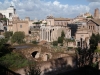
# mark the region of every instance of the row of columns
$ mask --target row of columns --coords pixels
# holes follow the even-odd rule
[[[54,29],[48,29],[42,28],[40,32],[40,38],[41,42],[43,40],[50,42],[54,40]]]

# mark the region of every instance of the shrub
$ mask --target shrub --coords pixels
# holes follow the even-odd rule
[[[6,55],[1,57],[0,60],[0,64],[5,66],[11,69],[16,69],[26,67],[28,64],[28,60],[25,59],[27,58],[25,58],[21,55],[17,53],[9,53],[11,54],[6,54]]]
[[[8,31],[4,33],[5,38],[10,38],[13,34],[13,32],[12,31]]]
[[[64,31],[63,30],[61,33],[61,37],[63,37],[64,39],[65,35]]]
[[[73,49],[73,47],[68,47],[68,50]]]
[[[39,43],[35,40],[36,41],[32,41],[33,44],[36,44]]]
[[[29,66],[29,71],[30,69],[29,74],[30,75],[40,75],[41,73],[41,72],[38,66],[34,65],[33,66]]]
[[[12,37],[11,42],[14,43],[18,43],[19,44],[24,43],[23,38],[24,40],[25,36],[24,32],[15,32]]]
[[[6,46],[7,39],[0,39],[0,57],[6,54],[11,52],[11,51],[8,47],[11,45]]]
[[[63,43],[63,37],[58,37],[58,43]]]
[[[58,45],[58,41],[53,41],[53,46],[57,46]]]

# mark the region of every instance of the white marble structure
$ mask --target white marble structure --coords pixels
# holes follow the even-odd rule
[[[61,32],[64,31],[65,35],[65,38],[71,38],[71,31],[68,27],[60,26],[42,26],[40,29],[40,41],[45,40],[43,41],[51,42],[56,41],[58,38],[59,37],[61,36]]]
[[[2,22],[0,22],[0,30],[4,30],[4,27]]]
[[[5,10],[0,10],[0,14],[1,12],[4,16],[5,15],[6,18],[11,19],[13,18],[11,17],[15,14],[15,10],[17,10],[12,6],[11,6]]]

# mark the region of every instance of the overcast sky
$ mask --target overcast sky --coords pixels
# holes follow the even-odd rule
[[[35,18],[40,19],[44,19],[47,17],[45,16],[52,15],[55,17],[62,17],[69,18],[73,18],[80,14],[81,13],[89,12],[93,14],[95,8],[99,8],[100,10],[100,0],[0,0],[0,11],[1,9],[3,10],[7,9],[11,4],[16,8],[16,12],[21,19],[25,18],[26,17],[30,17],[31,19],[35,19]]]

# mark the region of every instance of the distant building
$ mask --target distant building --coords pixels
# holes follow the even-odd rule
[[[89,48],[89,41],[90,37],[92,34],[92,32],[85,27],[82,28],[81,26],[80,30],[79,28],[75,34],[75,36],[76,40],[75,38],[76,44],[77,47],[81,47],[82,49],[85,48]]]
[[[82,27],[83,25],[83,27],[87,27],[86,22],[78,21],[77,22],[68,24],[67,27],[69,27],[71,30],[71,36],[74,37],[77,30],[78,29]]]
[[[53,16],[47,16],[46,22],[47,20],[47,25],[54,26],[67,26],[67,25],[70,21],[70,19],[66,18],[60,18],[62,17],[58,18],[54,18]]]
[[[88,30],[92,31],[91,32],[95,34],[99,33],[100,35],[100,19],[91,19],[93,20],[89,20],[87,23]]]
[[[11,6],[5,10],[0,10],[0,14],[1,12],[6,18],[11,19],[13,18],[11,17],[15,14],[16,8],[15,10],[14,6]]]
[[[2,20],[0,23],[0,31],[4,31],[4,28]]]
[[[97,7],[94,12],[94,19],[99,19],[100,17],[99,9]]]
[[[25,20],[20,20],[18,16],[16,15],[15,14],[12,18],[12,20],[9,20],[9,23],[7,27],[9,29],[6,31],[13,31],[13,33],[19,31],[25,32],[25,35],[29,35],[29,19],[25,18]]]
[[[77,32],[78,25],[73,23],[71,24],[66,25],[71,29],[71,36],[75,36],[76,30]]]
[[[40,41],[44,41],[42,40],[49,42],[57,41],[58,37],[62,36],[61,35],[61,33],[63,30],[65,34],[65,38],[71,38],[71,31],[68,27],[60,26],[42,26],[40,29]]]
[[[4,20],[7,18],[2,14],[0,12],[0,32],[2,33],[6,31],[7,31],[7,20]]]
[[[0,15],[0,19],[3,18],[4,18],[4,14],[3,16],[1,12]]]
[[[92,16],[92,14],[88,12],[84,13],[83,13],[76,17],[85,18]]]

